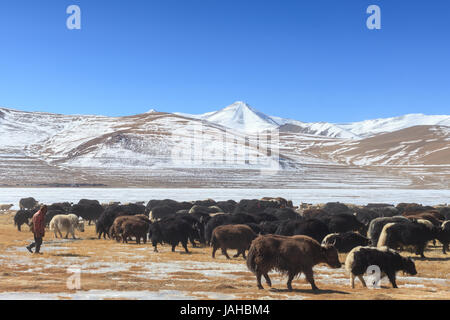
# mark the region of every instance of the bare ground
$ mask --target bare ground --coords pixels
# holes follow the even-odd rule
[[[159,247],[159,253],[154,253],[151,244],[123,244],[110,240],[97,240],[94,226],[87,226],[85,233],[77,233],[81,240],[55,239],[53,232],[47,231],[42,249],[43,255],[32,255],[24,248],[33,238],[25,225],[20,233],[13,225],[13,211],[0,215],[0,300],[6,298],[28,298],[36,297],[54,299],[90,299],[94,298],[121,299],[301,299],[450,299],[450,255],[443,255],[440,243],[435,247],[431,246],[426,253],[427,259],[415,258],[418,274],[413,277],[398,274],[399,289],[393,289],[387,281],[383,279],[381,289],[365,289],[357,280],[355,289],[350,288],[348,276],[342,268],[334,270],[322,265],[314,267],[317,286],[322,290],[315,295],[303,276],[293,282],[294,292],[286,291],[286,278],[274,273],[270,274],[274,284],[270,290],[265,284],[265,290],[257,290],[255,276],[247,270],[243,257],[228,260],[219,253],[215,259],[211,259],[211,248],[189,248],[190,254],[183,253],[179,246],[174,254],[168,246]],[[81,272],[81,290],[71,290],[67,288],[67,278],[73,274],[68,272],[68,268],[79,268]],[[345,254],[340,254],[341,263],[345,261]]]

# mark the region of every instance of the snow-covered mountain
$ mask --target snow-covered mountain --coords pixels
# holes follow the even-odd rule
[[[201,119],[222,125],[229,128],[249,132],[261,131],[266,130],[270,130],[278,127],[280,125],[270,117],[254,109],[245,103],[240,101],[238,101],[227,107],[214,113],[210,113],[200,116]]]
[[[450,126],[450,115],[436,115],[410,114],[402,116],[382,119],[367,120],[358,122],[348,123],[341,123],[315,122],[309,123],[296,120],[267,115],[253,108],[244,102],[238,101],[220,110],[199,115],[176,113],[183,116],[207,121],[221,125],[225,127],[246,132],[256,132],[280,128],[281,131],[297,132],[307,134],[346,139],[358,139],[370,137],[379,134],[391,132],[415,126],[430,125]]]
[[[196,180],[196,186],[218,185],[225,186],[235,185],[246,186],[261,168],[261,163],[273,163],[273,158],[278,156],[281,170],[279,175],[264,177],[268,182],[283,186],[316,186],[324,181],[333,181],[350,184],[354,183],[397,184],[410,184],[414,181],[426,181],[431,186],[438,188],[450,178],[450,116],[429,116],[417,114],[385,119],[369,120],[355,123],[337,124],[323,122],[311,123],[265,115],[243,102],[237,102],[221,110],[200,115],[163,113],[152,110],[135,116],[115,117],[84,115],[65,115],[37,112],[27,112],[4,108],[0,108],[0,185],[34,185],[38,181],[45,183],[102,183],[106,185],[141,186],[176,186]],[[264,145],[260,131],[273,135],[275,131],[279,136]],[[388,168],[408,167],[397,177],[398,169],[378,170],[380,166]],[[407,178],[412,175],[421,179]]]
[[[338,126],[359,137],[362,138],[368,137],[384,133],[393,132],[415,126],[428,126],[432,125],[437,126],[450,126],[450,115],[435,115],[413,114],[408,114],[403,116],[370,120],[368,120],[345,124],[339,124]]]
[[[228,128],[245,132],[258,132],[266,130],[270,130],[278,128],[281,124],[268,116],[254,109],[247,104],[241,101],[238,101],[218,111],[210,112],[200,115],[176,113],[180,115],[191,118],[203,120],[218,124],[227,128]]]
[[[220,110],[197,115],[193,114],[177,113],[176,114],[191,118],[205,120],[235,130],[252,133],[281,128],[283,132],[288,129],[307,134],[317,135],[330,137],[350,139],[357,138],[358,136],[334,124],[325,122],[309,123],[267,115],[253,108],[244,102],[238,101]]]

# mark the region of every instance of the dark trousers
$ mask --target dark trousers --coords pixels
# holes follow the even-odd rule
[[[42,241],[43,241],[42,237],[40,237],[34,236],[34,238],[35,242],[29,245],[29,249],[30,247],[31,249],[35,247],[36,248],[35,251],[37,253],[39,253],[41,245],[42,245]]]

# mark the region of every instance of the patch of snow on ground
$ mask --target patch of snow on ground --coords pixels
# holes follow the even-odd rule
[[[192,300],[196,298],[187,294],[187,293],[175,290],[147,291],[125,291],[103,290],[91,290],[87,291],[78,291],[75,293],[51,293],[29,292],[4,292],[0,293],[0,300],[56,300],[64,298],[69,298],[75,300],[92,300],[115,299],[125,299],[148,300]]]
[[[214,292],[203,292],[199,291],[201,292],[196,292],[193,294],[205,296],[209,298],[209,299],[218,300],[232,300],[237,298],[235,295],[222,293]]]

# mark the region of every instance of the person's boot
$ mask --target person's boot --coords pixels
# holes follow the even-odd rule
[[[29,246],[26,246],[27,250],[31,253],[33,253],[32,248],[31,250],[31,245],[27,245]]]

